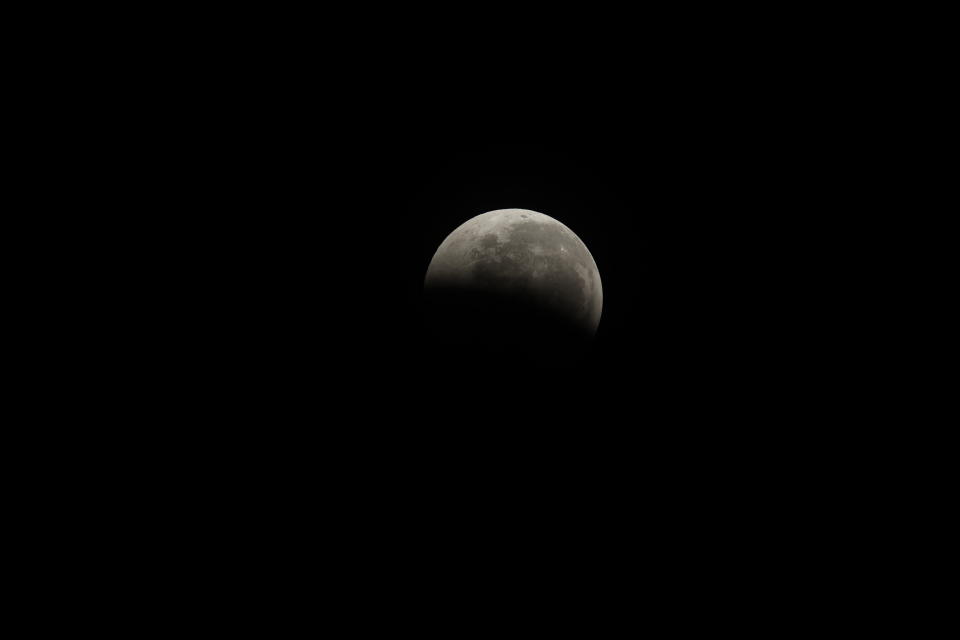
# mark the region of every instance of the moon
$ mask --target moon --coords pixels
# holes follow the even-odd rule
[[[550,331],[560,326],[592,338],[601,320],[603,293],[599,271],[592,255],[577,235],[561,222],[545,214],[525,209],[499,209],[473,217],[452,231],[440,245],[429,264],[424,283],[424,290],[427,295],[454,297],[463,313],[458,317],[471,319],[468,329],[475,332],[495,332],[527,340],[554,334]]]

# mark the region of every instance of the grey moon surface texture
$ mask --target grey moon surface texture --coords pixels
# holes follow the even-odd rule
[[[427,292],[440,289],[483,294],[488,293],[523,300],[560,317],[592,336],[600,323],[603,303],[603,293],[600,275],[593,257],[585,245],[573,231],[557,220],[539,212],[522,209],[501,209],[475,216],[457,227],[439,246],[428,267],[424,287]]]

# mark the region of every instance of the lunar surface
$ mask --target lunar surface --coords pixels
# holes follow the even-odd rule
[[[425,294],[456,299],[461,309],[469,309],[458,317],[470,319],[461,330],[479,333],[494,331],[501,337],[513,335],[524,340],[548,336],[552,339],[558,326],[592,338],[600,322],[603,299],[601,280],[595,261],[584,243],[564,224],[544,214],[524,209],[503,209],[482,214],[468,220],[454,230],[442,243],[431,260],[425,279]]]

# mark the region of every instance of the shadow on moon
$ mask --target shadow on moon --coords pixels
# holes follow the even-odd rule
[[[435,287],[425,292],[423,299],[423,330],[427,348],[449,361],[458,361],[464,358],[477,362],[478,368],[574,366],[588,353],[593,341],[593,334],[580,323],[552,307],[513,295],[492,291]]]

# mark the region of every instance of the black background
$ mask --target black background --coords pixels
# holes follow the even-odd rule
[[[226,202],[209,232],[220,236],[209,258],[216,266],[225,304],[212,308],[219,318],[231,317],[247,344],[233,355],[271,390],[315,386],[341,390],[335,398],[400,416],[412,410],[431,414],[439,424],[470,396],[491,410],[498,405],[557,412],[570,421],[582,410],[585,421],[662,419],[686,413],[699,422],[729,404],[758,412],[775,389],[778,372],[800,373],[790,362],[812,333],[797,330],[816,310],[802,304],[805,277],[816,271],[816,248],[801,256],[809,231],[825,228],[810,204],[824,193],[813,115],[795,107],[754,109],[772,90],[768,84],[743,84],[734,105],[699,83],[679,91],[667,77],[651,86],[620,91],[561,84],[562,92],[525,84],[512,75],[496,86],[390,85],[392,92],[359,91],[347,104],[326,104],[317,97],[262,112],[253,137],[246,135],[221,175]],[[452,229],[478,213],[513,206],[550,214],[574,229],[593,253],[604,283],[604,312],[590,360],[578,372],[524,379],[524,362],[490,363],[483,354],[425,352],[420,321],[422,280],[434,250]],[[254,363],[264,358],[281,384],[261,378]],[[557,409],[557,397],[575,403],[575,412]]]
[[[434,77],[412,79],[395,69],[304,83],[301,66],[267,75],[276,91],[228,105],[222,99],[206,118],[211,154],[198,162],[205,200],[188,214],[208,280],[191,289],[210,320],[211,361],[273,411],[315,409],[325,421],[365,421],[390,434],[425,428],[455,436],[473,419],[521,436],[541,430],[567,429],[573,438],[623,455],[642,434],[671,438],[672,430],[642,425],[682,421],[712,442],[718,421],[741,422],[742,413],[762,414],[785,373],[800,373],[790,362],[805,341],[802,273],[813,261],[794,259],[807,231],[820,223],[809,203],[824,190],[815,114],[791,102],[778,105],[774,68],[761,67],[743,76],[708,72],[715,63],[704,51],[691,61],[675,57],[668,66],[622,61],[616,66],[561,67],[554,75],[509,66],[510,56],[445,67]],[[595,257],[604,285],[604,310],[592,357],[577,372],[525,378],[523,362],[489,363],[478,353],[426,353],[422,348],[420,297],[425,268],[441,240],[464,220],[494,208],[530,208],[560,219],[579,235]],[[596,435],[607,431],[624,440],[612,447]]]
[[[262,404],[300,411],[317,391],[333,406],[380,412],[378,421],[409,415],[424,426],[442,423],[472,387],[507,385],[493,397],[477,393],[491,409],[498,403],[594,422],[682,419],[700,423],[734,410],[762,416],[779,395],[801,388],[823,327],[830,321],[828,305],[807,303],[812,295],[834,295],[812,284],[822,273],[825,255],[844,230],[851,201],[838,187],[851,182],[852,111],[843,92],[858,77],[845,58],[829,56],[830,26],[807,38],[801,22],[776,19],[760,30],[740,12],[643,11],[632,20],[515,11],[507,21],[482,11],[440,29],[399,29],[416,17],[385,15],[360,33],[343,23],[344,37],[332,37],[333,19],[320,33],[267,19],[255,34],[222,26],[176,80],[181,91],[161,98],[155,126],[167,151],[158,191],[174,213],[158,225],[172,235],[173,271],[184,283],[173,324],[196,349],[191,357],[232,382],[220,387],[252,389],[245,401],[279,395],[292,401]],[[604,307],[595,347],[582,372],[523,380],[523,363],[490,363],[479,353],[426,353],[420,326],[420,293],[429,258],[446,235],[470,216],[507,206],[535,209],[564,222],[582,238],[596,259],[604,285]],[[561,396],[575,405],[571,413],[546,398]]]
[[[232,208],[225,208],[215,260],[219,279],[202,295],[216,299],[209,338],[226,410],[250,428],[250,445],[273,450],[270,464],[306,457],[296,468],[308,471],[314,454],[349,469],[358,491],[368,482],[374,495],[404,485],[427,504],[464,505],[487,499],[525,512],[532,504],[565,504],[576,487],[589,486],[593,505],[625,500],[646,483],[667,483],[669,494],[653,490],[653,500],[675,501],[689,483],[699,493],[736,478],[746,465],[755,474],[800,455],[791,425],[803,413],[794,394],[806,371],[795,360],[805,340],[795,265],[782,257],[794,249],[795,225],[803,224],[805,144],[796,137],[796,112],[757,115],[743,104],[728,108],[699,88],[675,95],[660,87],[647,93],[551,95],[524,89],[522,83],[450,95],[436,89],[405,108],[364,93],[357,110],[271,112],[277,130],[260,131],[274,138],[242,150],[243,168],[229,177]],[[604,310],[592,354],[573,369],[535,372],[523,360],[491,362],[481,353],[425,350],[420,323],[420,291],[429,260],[445,236],[465,220],[488,210],[524,207],[554,216],[572,228],[593,252],[604,284]],[[255,423],[277,425],[261,432]]]
[[[564,584],[574,576],[602,576],[615,565],[656,574],[658,586],[645,596],[679,610],[691,574],[715,593],[745,555],[761,560],[792,536],[813,540],[817,534],[796,518],[847,445],[812,398],[839,392],[818,354],[833,312],[813,283],[845,204],[834,189],[844,175],[843,115],[822,75],[814,92],[795,48],[778,50],[763,37],[747,45],[707,26],[609,34],[600,31],[572,48],[502,36],[464,45],[471,54],[445,55],[464,30],[450,29],[444,42],[411,41],[403,47],[331,47],[307,56],[293,37],[268,58],[230,65],[236,76],[202,72],[188,118],[192,134],[165,175],[178,187],[189,184],[174,223],[179,305],[167,316],[177,389],[191,401],[180,413],[189,463],[212,479],[193,501],[198,515],[215,519],[255,513],[246,526],[264,535],[330,537],[325,549],[354,567],[343,591],[364,588],[371,575],[393,595],[422,580],[443,586],[470,574],[500,590],[518,569]],[[571,369],[535,370],[521,360],[490,361],[483,352],[426,350],[421,322],[421,285],[432,254],[449,232],[473,215],[516,206],[555,216],[576,232],[594,255],[604,286],[604,310],[591,355]],[[627,596],[622,575],[601,588],[609,604]],[[811,547],[791,544],[792,561],[813,561]]]

